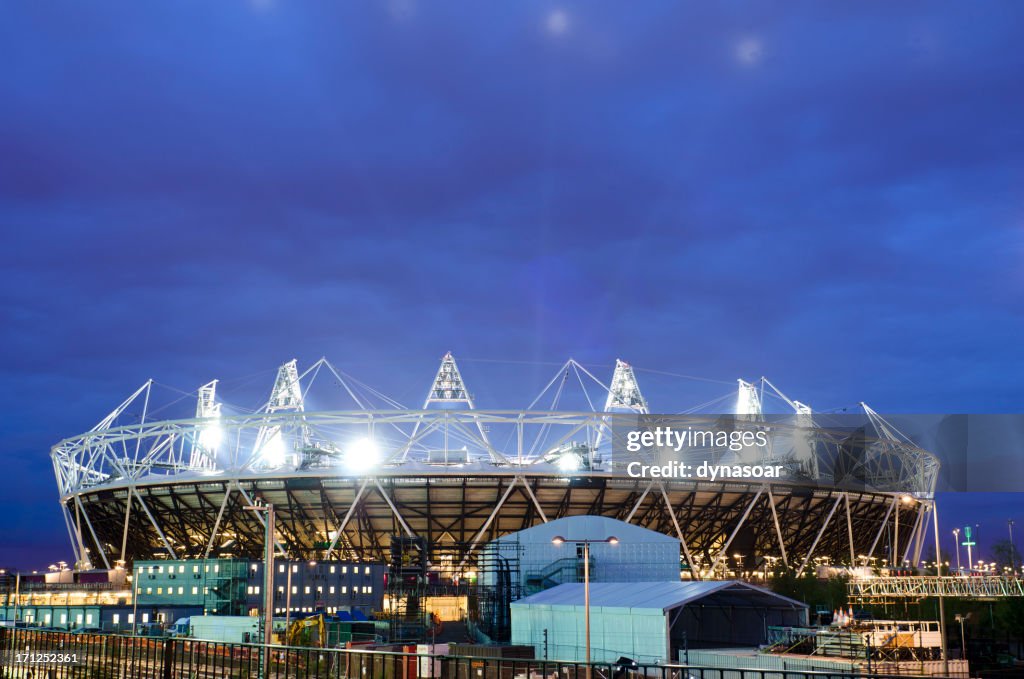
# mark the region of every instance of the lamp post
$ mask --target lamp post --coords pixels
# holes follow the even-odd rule
[[[591,679],[592,674],[591,661],[590,609],[589,574],[589,567],[590,545],[594,543],[604,543],[614,545],[618,544],[618,538],[613,536],[603,539],[568,540],[561,536],[552,537],[552,543],[558,546],[568,542],[584,546],[584,606],[585,628],[585,647],[586,679]]]
[[[1015,575],[1015,559],[1014,552],[1015,550],[1013,538],[1013,532],[1014,520],[1009,518],[1007,522],[1008,526],[1010,543],[1010,546],[1011,575]]]
[[[263,659],[262,676],[270,677],[270,649],[273,639],[273,597],[275,545],[275,513],[273,504],[257,504],[247,506],[246,509],[266,513],[266,522],[264,566],[264,620]]]
[[[956,528],[952,530],[955,540],[956,555],[957,569],[959,575],[961,571],[960,554],[960,547],[959,536],[960,530]]]

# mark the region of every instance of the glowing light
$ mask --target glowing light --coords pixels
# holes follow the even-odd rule
[[[569,472],[578,471],[582,466],[583,461],[578,454],[571,452],[566,452],[558,457],[556,464],[560,471],[565,472]]]
[[[216,423],[204,426],[199,435],[199,446],[208,451],[214,451],[218,449],[221,444],[223,437],[223,429],[219,424]]]
[[[364,473],[377,465],[380,458],[380,452],[376,443],[370,438],[364,437],[349,445],[344,456],[346,466],[350,472],[357,473]]]
[[[568,29],[569,25],[569,19],[568,15],[564,10],[556,9],[549,14],[546,21],[546,27],[549,32],[553,34],[558,35],[565,33]]]
[[[747,65],[753,65],[758,63],[762,60],[764,51],[761,41],[755,38],[746,38],[737,43],[735,50],[735,56],[738,61]]]
[[[556,545],[560,545],[564,543],[565,542],[565,538],[561,536],[556,536],[552,538],[552,543]]]
[[[286,446],[280,431],[276,431],[264,444],[260,452],[263,463],[268,466],[273,467],[278,467],[284,465],[286,454]]]

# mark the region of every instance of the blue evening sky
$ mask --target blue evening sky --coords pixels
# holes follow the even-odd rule
[[[1024,394],[1024,52],[1019,45],[1024,6],[1017,2],[791,3],[563,2],[285,2],[281,0],[6,3],[0,7],[0,343],[4,489],[0,496],[0,565],[42,566],[70,555],[47,451],[55,441],[88,428],[148,377],[187,391],[214,377],[236,377],[326,355],[347,371],[415,403],[443,353],[527,362],[503,384],[481,385],[495,407],[523,407],[557,362],[569,356],[609,368],[618,355],[644,368],[729,380],[767,375],[794,397],[826,408],[867,401],[879,412],[1019,412]],[[1024,528],[1024,498],[1006,495],[945,498],[944,515],[982,525],[981,541],[1003,534],[1009,516]]]

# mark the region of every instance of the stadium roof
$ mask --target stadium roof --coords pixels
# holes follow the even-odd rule
[[[656,609],[666,612],[708,597],[713,597],[715,605],[749,608],[777,607],[808,608],[806,604],[741,581],[701,581],[697,582],[652,582],[630,583],[598,582],[590,584],[591,607],[638,609]],[[512,606],[542,605],[559,606],[584,606],[584,583],[566,583],[513,602]]]

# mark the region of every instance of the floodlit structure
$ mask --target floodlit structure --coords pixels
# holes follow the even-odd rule
[[[431,567],[453,577],[472,572],[482,546],[497,537],[570,515],[608,516],[677,538],[682,566],[695,580],[756,569],[778,561],[796,568],[812,566],[817,557],[852,563],[862,557],[919,560],[929,520],[938,463],[865,405],[860,427],[831,426],[806,405],[786,398],[767,380],[745,382],[722,397],[729,411],[692,414],[690,424],[763,433],[770,445],[737,451],[707,443],[684,451],[688,459],[710,459],[725,464],[756,462],[778,464],[787,471],[782,479],[635,478],[626,473],[630,463],[650,459],[625,447],[623,433],[658,419],[643,396],[637,368],[617,360],[607,384],[574,359],[562,364],[538,396],[524,410],[500,402],[481,409],[452,354],[444,355],[420,408],[410,409],[321,359],[301,372],[294,359],[279,367],[263,406],[250,411],[219,400],[225,382],[212,381],[196,390],[194,409],[172,418],[153,381],[146,382],[90,431],[60,441],[50,451],[67,529],[79,562],[105,566],[151,558],[259,557],[263,542],[263,514],[244,510],[260,498],[276,507],[278,550],[295,559],[387,561],[392,538],[423,540]],[[333,408],[310,407],[310,389],[330,388]],[[585,408],[560,405],[569,390],[584,395]],[[771,397],[783,408],[783,415],[764,412]],[[491,385],[488,394],[501,393],[500,385]]]

